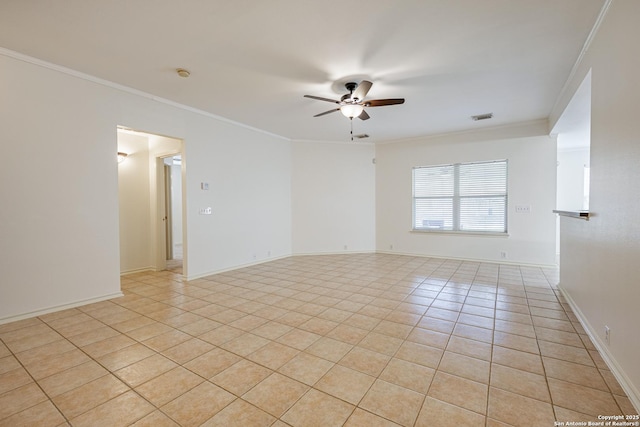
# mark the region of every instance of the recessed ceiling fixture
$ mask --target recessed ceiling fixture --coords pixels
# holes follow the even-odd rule
[[[477,121],[490,119],[493,117],[493,113],[484,113],[486,114],[475,115],[470,117],[475,121]]]
[[[183,78],[187,78],[190,76],[190,72],[188,70],[181,68],[176,69],[176,71],[179,76]]]

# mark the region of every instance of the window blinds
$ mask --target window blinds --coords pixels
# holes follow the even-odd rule
[[[413,230],[426,230],[507,233],[507,159],[487,162],[465,163],[424,167],[413,168]]]

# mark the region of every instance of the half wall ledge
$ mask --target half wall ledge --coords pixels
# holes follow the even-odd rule
[[[573,211],[557,210],[553,210],[553,212],[561,216],[562,216],[581,219],[589,221],[590,213],[589,211]]]

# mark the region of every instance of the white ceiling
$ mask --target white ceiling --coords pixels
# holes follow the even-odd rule
[[[365,77],[374,83],[367,99],[406,97],[405,105],[369,108],[370,121],[353,120],[354,133],[368,133],[372,142],[415,137],[547,118],[606,0],[371,0],[364,2],[293,0],[107,0],[1,0],[0,5],[0,46],[9,49],[218,115],[284,137],[299,140],[348,141],[350,121],[338,113],[316,118],[312,115],[331,109],[334,104],[303,98],[304,93],[338,99],[332,84],[349,76]],[[469,116],[492,112],[495,117],[490,120],[475,123]],[[175,70],[181,66],[192,72],[188,80],[178,77]]]

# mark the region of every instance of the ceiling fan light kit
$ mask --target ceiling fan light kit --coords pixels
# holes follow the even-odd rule
[[[341,114],[342,113],[345,117],[352,119],[361,115],[361,114],[364,110],[364,106],[359,104],[347,104],[340,107]]]

